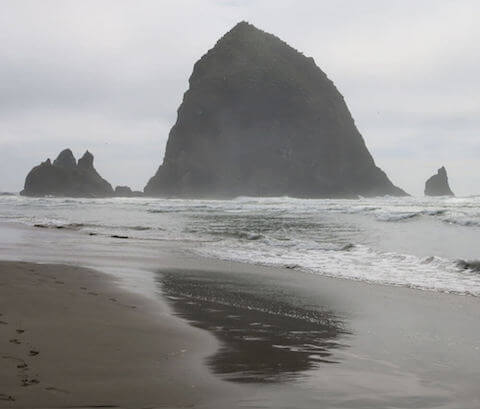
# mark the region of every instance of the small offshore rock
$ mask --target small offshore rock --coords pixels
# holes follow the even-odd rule
[[[442,166],[438,171],[436,175],[434,175],[427,180],[425,184],[425,188],[424,192],[426,196],[454,196],[454,194],[450,188],[446,169]]]
[[[37,197],[48,196],[75,197],[106,197],[113,196],[113,189],[111,185],[97,173],[93,165],[94,158],[92,154],[87,150],[83,156],[77,162],[70,149],[64,149],[53,162],[48,159],[32,169],[28,174],[25,180],[24,189],[20,195]]]

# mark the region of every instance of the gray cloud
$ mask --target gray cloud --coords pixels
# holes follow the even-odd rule
[[[280,37],[315,60],[342,92],[363,135],[377,162],[395,182],[412,193],[421,193],[423,181],[441,165],[447,165],[454,190],[460,194],[480,193],[480,143],[478,134],[480,113],[480,83],[477,79],[480,63],[480,28],[474,20],[480,13],[478,1],[406,1],[400,2],[340,0],[335,2],[274,0],[238,1],[206,0],[125,1],[117,0],[89,1],[5,1],[0,3],[0,144],[2,155],[0,166],[0,190],[20,190],[26,172],[35,164],[69,146],[78,155],[88,148],[96,154],[96,166],[113,184],[126,183],[140,189],[161,162],[169,130],[176,118],[176,111],[186,89],[194,62],[237,22],[244,19]]]

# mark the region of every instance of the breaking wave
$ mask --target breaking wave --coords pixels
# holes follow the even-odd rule
[[[442,219],[443,222],[449,224],[453,224],[465,227],[480,227],[480,218],[474,219],[463,216],[459,216],[457,217],[450,217]]]
[[[334,277],[464,294],[480,295],[480,274],[478,246],[480,239],[480,197],[460,198],[380,198],[353,200],[331,200],[239,197],[233,200],[197,200],[137,198],[133,199],[118,199],[27,198],[16,196],[0,196],[0,222],[20,223],[45,229],[83,233],[82,239],[94,240],[115,236],[127,236],[130,240],[149,241],[182,241],[188,250],[210,257],[243,262],[281,266],[297,271]]]
[[[366,246],[357,244],[348,244],[340,248],[328,250],[322,249],[285,250],[280,252],[257,243],[253,246],[249,245],[237,246],[223,246],[217,245],[198,249],[197,252],[202,255],[237,262],[244,262],[262,265],[283,267],[302,271],[323,276],[341,278],[367,282],[377,283],[458,294],[480,296],[480,261],[451,260],[446,258],[434,256],[420,257],[413,255],[378,251]]]

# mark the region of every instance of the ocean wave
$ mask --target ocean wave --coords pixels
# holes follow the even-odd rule
[[[256,263],[284,266],[294,271],[302,270],[315,274],[381,283],[464,293],[480,293],[480,274],[472,262],[478,257],[474,242],[480,239],[480,198],[388,198],[353,200],[335,200],[243,197],[232,200],[197,200],[137,198],[133,200],[112,199],[28,198],[19,195],[11,197],[0,197],[0,220],[30,225],[37,224],[52,229],[79,230],[81,234],[93,234],[103,238],[113,235],[127,236],[136,240],[180,241],[209,257]],[[430,254],[436,254],[444,257],[426,257]],[[420,258],[411,254],[424,254]]]
[[[353,243],[349,243],[345,245],[340,248],[340,251],[349,251],[355,248],[355,245]]]
[[[208,235],[219,236],[226,238],[235,238],[247,240],[252,241],[258,240],[264,238],[264,235],[261,234],[256,232],[242,231],[207,231]]]
[[[345,212],[348,213],[352,214],[361,213],[370,213],[378,210],[381,209],[380,207],[376,206],[355,206],[353,207],[344,209]]]
[[[413,219],[418,217],[425,216],[439,216],[443,215],[448,211],[445,209],[421,209],[423,210],[397,212],[399,211],[386,212],[381,210],[375,213],[377,220],[384,222],[395,222]]]
[[[152,227],[146,226],[129,226],[128,229],[139,231],[143,231],[152,230]]]
[[[423,210],[422,213],[423,214],[430,216],[437,216],[445,214],[448,211],[445,209],[436,209],[430,210],[426,209],[428,210]]]
[[[443,223],[458,225],[466,227],[480,227],[480,220],[476,218],[474,219],[466,217],[450,217],[442,219]]]
[[[172,213],[179,213],[183,211],[182,209],[147,209],[147,213],[155,214]]]
[[[420,257],[414,255],[379,251],[364,245],[357,244],[344,246],[342,251],[315,249],[284,248],[282,252],[260,244],[238,244],[234,246],[217,244],[213,246],[206,245],[193,251],[204,256],[240,262],[281,267],[329,277],[348,279],[367,282],[458,294],[480,296],[480,262],[474,261],[452,260],[436,256]]]
[[[395,222],[412,219],[418,217],[423,213],[419,212],[409,212],[407,213],[391,213],[377,214],[376,217],[377,220],[385,222]]]

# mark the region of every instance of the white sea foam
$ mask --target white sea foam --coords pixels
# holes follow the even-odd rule
[[[280,250],[267,246],[261,246],[257,244],[250,246],[245,244],[241,246],[220,246],[204,247],[197,250],[199,254],[226,260],[299,269],[308,272],[324,276],[333,277],[385,284],[403,286],[420,289],[480,296],[480,274],[476,271],[460,268],[457,261],[434,256],[422,258],[412,255],[389,252],[380,252],[363,245],[356,245],[346,251],[305,248],[286,249]]]
[[[32,226],[36,224],[102,235],[125,235],[134,240],[180,240],[191,244],[191,250],[206,256],[246,262],[285,266],[327,276],[465,294],[480,295],[480,273],[461,266],[456,260],[480,260],[480,197],[460,198],[383,198],[352,200],[319,200],[309,199],[240,197],[233,200],[198,200],[135,198],[89,199],[51,198],[26,198],[18,196],[0,196],[0,221],[19,222]]]

